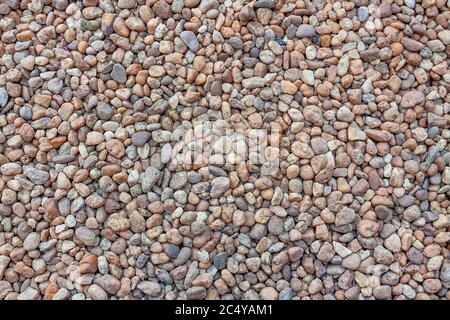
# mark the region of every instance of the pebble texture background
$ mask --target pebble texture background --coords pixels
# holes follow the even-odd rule
[[[449,105],[450,1],[441,0],[366,0],[344,1],[316,0],[77,0],[0,0],[0,299],[285,299],[450,299],[450,199]],[[261,129],[281,132],[278,144],[279,163],[275,173],[265,176],[259,166],[245,162],[246,143],[242,143],[223,157],[202,158],[196,165],[178,164],[172,155],[181,130],[209,121],[242,129]]]

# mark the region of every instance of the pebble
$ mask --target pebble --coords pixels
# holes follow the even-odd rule
[[[172,11],[170,6],[166,1],[162,0],[159,0],[161,1],[157,1],[153,6],[152,9],[156,16],[157,16],[163,19],[166,19],[172,16]]]
[[[142,189],[144,192],[148,192],[153,186],[159,178],[160,176],[160,171],[157,169],[153,167],[149,167],[142,176]]]
[[[178,256],[179,252],[179,247],[172,244],[168,244],[166,248],[165,249],[166,254],[171,258],[174,258]]]
[[[367,20],[369,16],[369,12],[368,7],[364,6],[360,6],[357,10],[357,16],[360,21],[363,22],[367,21]]]
[[[314,27],[308,24],[303,24],[299,26],[297,32],[296,31],[296,36],[299,38],[310,38],[316,35],[316,31],[315,31]]]
[[[49,180],[50,176],[48,172],[34,168],[30,167],[27,167],[24,171],[24,173],[28,179],[30,179],[33,183],[37,185],[41,185],[45,183]]]
[[[422,92],[414,90],[415,91],[410,91],[404,94],[400,103],[400,107],[408,108],[413,107],[422,103],[425,99],[424,95]]]
[[[96,242],[96,235],[91,229],[84,227],[80,227],[76,229],[75,234],[78,239],[83,243],[86,245],[91,246],[95,244]]]
[[[207,294],[206,289],[206,288],[199,286],[194,286],[186,290],[186,296],[188,300],[201,300],[205,298]]]
[[[212,179],[211,185],[210,196],[211,198],[215,198],[219,196],[225,192],[229,187],[231,182],[230,178],[226,177],[218,177],[213,180]]]
[[[129,9],[134,8],[136,4],[136,0],[118,0],[118,7],[122,9]]]
[[[410,8],[414,8],[416,4],[416,1],[414,0],[405,0],[405,2],[404,2],[406,6]]]
[[[28,288],[18,295],[16,299],[19,300],[37,300],[39,297],[39,291],[33,288],[29,287]]]
[[[4,88],[0,88],[0,108],[2,108],[6,107],[7,103],[8,103],[9,97],[7,90]]]
[[[194,32],[190,31],[182,31],[180,34],[180,36],[181,40],[185,43],[188,48],[195,53],[196,52],[200,49],[200,45],[196,36]]]
[[[5,256],[1,255],[3,256],[0,256],[0,280],[2,280],[4,276],[6,270],[11,260],[9,257]]]
[[[104,140],[104,135],[99,132],[90,132],[87,134],[86,141],[86,145],[90,146],[94,146],[99,144],[103,142]]]
[[[266,83],[264,79],[265,78],[253,77],[252,78],[248,78],[243,80],[242,83],[243,87],[246,88],[251,89],[260,88],[264,87]]]
[[[88,289],[87,291],[87,295],[93,300],[106,300],[108,299],[108,295],[101,287],[96,284],[92,284]]]
[[[373,290],[373,293],[374,297],[378,300],[388,300],[392,299],[392,290],[390,286],[386,285],[382,285],[377,287],[376,286]]]
[[[133,145],[138,146],[142,146],[147,142],[148,142],[151,136],[151,133],[147,131],[141,131],[134,133],[131,138]]]
[[[127,78],[126,72],[124,67],[120,64],[117,64],[117,63],[112,67],[111,78],[116,82],[121,84],[126,82]]]
[[[166,143],[161,149],[161,163],[166,164],[171,160],[172,154],[172,148],[170,144],[168,143]]]
[[[356,214],[352,209],[348,208],[344,208],[337,213],[335,222],[336,226],[344,226],[350,224],[354,222],[356,218]]]
[[[31,232],[26,238],[23,243],[23,248],[28,251],[31,251],[39,247],[40,241],[40,234],[36,232]]]
[[[302,81],[307,84],[313,86],[315,83],[314,75],[313,71],[309,70],[303,70],[302,75]]]
[[[255,8],[274,8],[275,4],[276,1],[272,0],[257,0],[254,5]]]
[[[161,290],[161,287],[159,283],[150,281],[141,281],[136,287],[147,295],[154,296],[152,297],[158,296]]]
[[[225,268],[226,266],[226,262],[228,257],[227,253],[223,252],[220,253],[214,256],[213,261],[214,266],[218,269],[221,270]]]

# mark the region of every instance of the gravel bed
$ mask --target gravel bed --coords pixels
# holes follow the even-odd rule
[[[450,0],[365,0],[343,1],[319,0],[0,0],[0,300],[102,300],[106,299],[341,300],[361,299],[414,300],[450,299],[450,70]]]

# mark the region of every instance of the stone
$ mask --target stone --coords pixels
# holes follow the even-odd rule
[[[7,163],[0,166],[0,171],[3,175],[12,176],[18,174],[22,172],[22,169],[20,165],[16,163]]]
[[[413,107],[417,105],[420,105],[425,99],[424,95],[422,92],[415,90],[411,91],[409,91],[404,94],[400,103],[400,107],[407,108]]]
[[[369,12],[368,7],[364,6],[360,6],[357,11],[357,16],[359,21],[363,22],[367,21],[367,20],[369,16]]]
[[[294,95],[297,91],[297,87],[292,83],[291,82],[282,80],[281,83],[281,88],[282,92],[287,94]]]
[[[382,286],[378,286],[373,289],[373,296],[378,300],[388,300],[392,298],[392,290],[390,286],[386,285],[380,285]]]
[[[272,0],[257,0],[254,5],[255,8],[274,8],[275,4],[276,1]]]
[[[95,232],[88,228],[84,227],[80,227],[75,230],[75,234],[78,239],[83,243],[88,246],[90,246],[95,245],[97,241]]]
[[[0,280],[2,280],[4,276],[4,274],[11,260],[9,257],[5,256],[1,255],[3,256],[0,256]]]
[[[262,289],[260,293],[261,299],[262,300],[278,300],[278,293],[275,288],[270,287],[266,287]]]
[[[47,86],[48,90],[52,92],[52,93],[59,94],[61,91],[63,87],[63,84],[62,80],[58,79],[52,79],[48,81]]]
[[[62,11],[66,9],[68,5],[68,0],[52,0],[52,6],[56,8],[57,9]]]
[[[132,141],[133,145],[138,146],[142,146],[147,142],[150,140],[151,134],[150,132],[146,131],[137,131],[139,132],[135,132],[132,136]]]
[[[220,270],[224,269],[226,266],[226,262],[228,257],[227,253],[223,252],[216,254],[213,259],[213,263],[216,268]]]
[[[359,268],[361,261],[361,259],[359,255],[355,253],[352,254],[348,256],[343,259],[341,264],[342,266],[343,267],[350,270],[356,270]]]
[[[205,298],[207,293],[206,288],[198,286],[194,286],[186,290],[186,296],[188,300],[201,300]]]
[[[303,37],[309,38],[314,37],[316,34],[316,32],[313,26],[306,24],[301,24],[298,28],[296,35],[299,38],[305,38]]]
[[[358,126],[354,123],[353,123],[349,126],[348,131],[348,139],[351,141],[363,141],[367,140],[367,137],[363,130]]]
[[[170,183],[170,187],[175,190],[182,188],[187,182],[187,176],[186,172],[176,172],[172,177]]]
[[[379,6],[377,10],[377,12],[381,19],[389,16],[392,14],[392,2],[390,1],[383,1]]]
[[[195,53],[196,52],[200,49],[200,45],[198,40],[195,34],[191,31],[182,31],[180,34],[180,36],[181,40],[185,43],[188,48]]]
[[[124,156],[125,154],[125,148],[121,141],[120,141],[116,139],[111,139],[106,142],[106,150],[112,155],[117,158],[120,158]]]
[[[293,153],[298,157],[302,159],[310,159],[314,156],[314,152],[310,146],[304,143],[296,141],[296,142],[293,143],[291,147]]]
[[[223,194],[223,193],[227,191],[230,186],[231,181],[230,178],[226,177],[218,177],[213,180],[212,180],[211,184],[210,197],[212,198],[216,198]]]
[[[347,225],[353,223],[356,219],[356,214],[352,209],[348,208],[343,208],[336,214],[335,225],[338,226],[338,227]]]
[[[149,75],[152,77],[159,77],[164,75],[165,73],[165,69],[161,66],[151,66],[149,70]]]
[[[316,106],[311,105],[304,108],[303,113],[306,120],[312,123],[317,126],[319,126],[323,125],[323,117],[322,110]]]
[[[124,67],[120,64],[115,63],[113,66],[111,74],[111,78],[118,83],[121,84],[125,83],[127,80],[127,75]]]
[[[339,242],[334,241],[333,244],[334,251],[341,257],[344,258],[352,254],[352,251],[343,245]]]
[[[242,82],[243,87],[246,88],[250,89],[261,88],[265,86],[266,81],[262,78],[256,77],[251,77],[253,78],[244,79]]]
[[[143,191],[146,192],[150,191],[153,186],[159,178],[161,172],[157,169],[153,167],[149,167],[143,174],[141,178],[142,188]]]
[[[423,283],[423,287],[425,292],[429,293],[434,294],[441,290],[442,286],[441,282],[437,279],[426,279]]]
[[[28,167],[24,169],[24,173],[27,178],[32,182],[35,184],[40,185],[44,184],[50,179],[50,175],[48,172],[34,168],[30,167]]]
[[[103,142],[104,141],[104,137],[102,133],[93,131],[87,134],[86,140],[85,144],[89,146],[92,145],[97,145]]]
[[[8,102],[9,96],[7,90],[3,88],[0,88],[0,108],[5,108]]]
[[[395,259],[392,253],[382,246],[377,246],[374,250],[374,257],[377,262],[385,265],[389,265],[394,262],[394,258]]]
[[[280,292],[278,296],[278,300],[292,300],[292,299],[295,295],[294,291],[291,288],[287,287]]]
[[[379,58],[379,49],[377,48],[369,48],[369,49],[362,51],[360,54],[361,59],[364,61],[372,62]]]
[[[421,50],[424,48],[424,44],[416,40],[410,39],[412,38],[403,37],[401,40],[401,44],[408,50],[414,52],[416,52]]]
[[[88,287],[87,294],[91,299],[96,300],[106,300],[108,299],[108,295],[105,290],[104,290],[99,286],[97,284],[92,284],[89,288]]]
[[[309,70],[303,70],[302,73],[302,81],[307,84],[313,86],[315,82],[314,75],[313,71]]]
[[[375,222],[370,220],[364,219],[363,219],[358,223],[357,228],[358,232],[361,236],[366,237],[371,237],[378,233],[379,229],[379,225]]]
[[[23,248],[28,251],[30,251],[34,250],[39,247],[40,241],[40,237],[39,233],[33,232],[26,237],[26,238],[23,243]]]
[[[96,284],[97,284],[108,293],[111,294],[116,294],[119,290],[121,286],[121,284],[119,280],[113,276],[108,274],[104,274],[106,275],[101,275],[100,277],[96,278]]]
[[[104,103],[99,103],[97,107],[96,108],[97,114],[100,119],[105,121],[110,120],[114,116],[115,112],[112,106],[108,104]]]
[[[118,7],[122,9],[130,9],[134,8],[136,4],[136,0],[119,0],[118,3]]]
[[[200,9],[202,13],[206,13],[210,11],[210,10],[217,9],[219,6],[219,4],[217,0],[202,0],[200,3],[198,8]]]
[[[167,144],[164,144],[161,150],[161,163],[165,164],[169,162],[171,160],[172,156],[172,147],[169,143],[165,143]]]
[[[17,296],[17,300],[37,300],[39,297],[39,291],[31,287],[28,287],[28,288]]]
[[[352,194],[359,196],[363,196],[367,191],[370,187],[369,183],[365,180],[364,179],[360,179],[352,188],[351,190]]]
[[[180,250],[179,247],[176,246],[172,244],[168,244],[166,248],[165,249],[166,254],[171,258],[174,258],[178,256]]]
[[[159,283],[151,281],[141,281],[137,286],[137,288],[143,292],[145,294],[154,297],[158,296],[161,290],[161,287]]]
[[[404,2],[406,6],[410,8],[414,8],[416,4],[416,1],[414,0],[405,0]]]

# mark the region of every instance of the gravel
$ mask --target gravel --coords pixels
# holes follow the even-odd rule
[[[0,3],[0,300],[173,300],[177,299],[270,300],[448,300],[450,296],[450,142],[449,1],[343,1],[117,0],[40,0],[26,1],[10,0]]]

